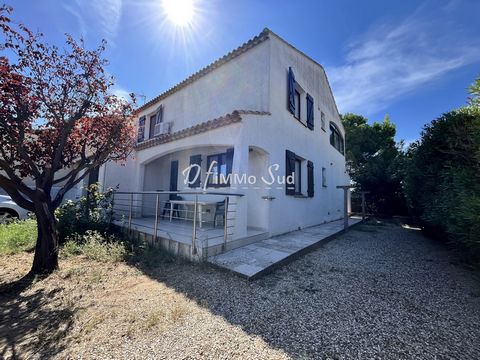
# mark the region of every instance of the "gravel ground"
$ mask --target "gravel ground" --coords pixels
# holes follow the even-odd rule
[[[388,224],[383,226],[361,225],[302,258],[254,282],[248,282],[229,273],[202,266],[185,263],[163,263],[152,269],[139,269],[125,264],[109,265],[88,262],[83,259],[64,261],[60,272],[18,294],[0,293],[0,358],[12,356],[13,349],[19,358],[72,358],[205,359],[362,358],[480,359],[480,286],[475,274],[459,265],[454,255],[441,245],[425,238],[419,232]],[[18,264],[12,267],[12,258],[0,258],[0,281],[5,283],[19,277],[28,267],[28,255],[12,257]]]

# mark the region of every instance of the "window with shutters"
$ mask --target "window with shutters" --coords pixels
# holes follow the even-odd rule
[[[207,156],[207,170],[212,171],[208,178],[208,187],[226,187],[230,185],[230,179],[228,176],[232,171],[233,153],[233,149],[229,149],[224,153],[216,154]]]
[[[314,197],[314,165],[312,161],[307,161],[307,193],[308,197]]]
[[[154,137],[155,136],[154,132],[156,121],[157,116],[156,115],[152,115],[151,117],[150,115],[149,128],[149,137],[150,139]]]
[[[207,169],[211,171],[211,174],[209,174],[208,183],[208,187],[217,187],[228,186],[228,183],[221,182],[226,178],[227,174],[226,165],[226,153],[211,155],[207,157]],[[213,162],[216,162],[212,165],[212,164]]]
[[[295,93],[295,111],[294,116],[299,120],[301,120],[301,95],[300,93],[296,88]]]
[[[307,161],[303,158],[288,150],[286,150],[286,171],[285,175],[287,179],[293,178],[293,184],[291,183],[285,182],[286,190],[286,195],[305,197],[301,190],[305,188],[310,186],[309,190],[313,195],[313,190],[309,183],[313,184],[313,173],[311,178],[307,179],[302,178],[305,170],[306,172]],[[308,162],[312,169],[313,171],[313,163]],[[310,177],[310,169],[308,174]]]
[[[301,194],[302,189],[301,188],[301,183],[302,179],[301,175],[302,161],[301,159],[297,157],[295,160],[294,179],[295,194],[297,195]]]
[[[287,97],[287,108],[290,113],[295,114],[295,107],[296,109],[295,102],[295,77],[293,71],[291,67],[290,66],[288,70],[287,83],[288,92]]]
[[[292,115],[304,125],[313,130],[313,99],[310,95],[306,94],[305,90],[295,81],[295,77],[292,70],[291,66],[288,71],[287,83],[288,87],[287,106],[288,111],[292,113]],[[306,101],[306,112],[302,107],[302,101]],[[309,108],[312,110],[309,113]]]
[[[163,120],[163,112],[164,110],[163,105],[160,105],[157,110],[155,115],[154,136],[156,136],[164,134],[170,132],[170,127],[171,123],[164,123]]]
[[[330,144],[342,154],[344,154],[344,140],[340,132],[340,131],[335,124],[331,122],[330,125]]]
[[[314,101],[313,97],[309,94],[306,94],[306,123],[307,127],[311,130],[314,130]]]
[[[145,126],[146,118],[147,117],[143,116],[139,118],[138,132],[137,135],[137,142],[143,142],[145,138]]]

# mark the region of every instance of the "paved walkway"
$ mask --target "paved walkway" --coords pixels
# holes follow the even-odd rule
[[[262,275],[306,252],[315,247],[316,245],[329,239],[335,235],[343,231],[343,220],[339,220],[327,223],[263,240],[249,245],[234,249],[218,255],[210,257],[208,261],[216,266],[227,269],[249,279],[257,278]],[[356,224],[362,220],[359,218],[349,218],[349,226]]]

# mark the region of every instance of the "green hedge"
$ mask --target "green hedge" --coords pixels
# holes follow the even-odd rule
[[[406,196],[413,213],[423,224],[427,232],[437,237],[447,240],[467,255],[468,260],[479,263],[480,257],[480,109],[471,106],[447,113],[425,126],[419,141],[411,146],[408,154],[410,159],[408,164],[405,185]]]

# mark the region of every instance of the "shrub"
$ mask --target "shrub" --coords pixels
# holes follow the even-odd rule
[[[76,234],[68,238],[63,246],[61,254],[65,257],[80,255],[82,255],[89,259],[104,262],[111,262],[116,263],[124,260],[127,254],[126,248],[124,243],[118,240],[115,236],[102,234],[96,231],[87,230],[85,234],[82,235]]]
[[[37,230],[36,221],[32,219],[21,221],[15,221],[8,224],[0,224],[0,254],[4,254],[8,255],[18,253],[24,251],[30,251],[34,249],[37,236]]]
[[[425,127],[420,140],[410,148],[409,153],[410,161],[408,166],[405,187],[407,198],[412,211],[421,221],[428,232],[436,236],[447,240],[467,255],[469,261],[480,262],[480,109],[472,107],[466,107],[443,115]]]
[[[71,237],[75,234],[83,235],[89,230],[97,231],[101,233],[112,232],[113,206],[113,190],[111,189],[105,192],[100,192],[98,184],[92,184],[86,190],[86,195],[76,202],[70,201],[65,202],[56,212],[56,216],[58,221],[58,229],[60,237],[63,241],[69,237]]]

